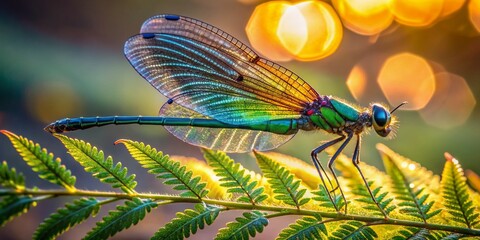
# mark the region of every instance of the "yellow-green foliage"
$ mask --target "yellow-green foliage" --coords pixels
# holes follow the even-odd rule
[[[339,183],[346,195],[346,204],[338,194],[334,186],[323,186],[317,175],[314,167],[298,159],[275,153],[254,153],[262,174],[257,174],[245,168],[223,152],[203,149],[205,160],[181,157],[170,157],[146,144],[129,140],[119,140],[127,149],[131,155],[147,172],[156,176],[160,182],[173,188],[177,194],[139,192],[136,188],[135,174],[127,174],[127,169],[118,161],[115,165],[112,157],[105,158],[103,152],[86,142],[61,135],[56,135],[75,161],[79,162],[93,177],[112,187],[112,191],[93,191],[74,187],[75,179],[61,161],[32,141],[7,131],[0,131],[11,140],[12,145],[31,168],[43,179],[55,184],[57,189],[40,189],[28,185],[28,179],[5,162],[0,165],[0,227],[27,211],[36,204],[48,204],[45,199],[69,196],[76,199],[46,217],[33,234],[33,239],[53,239],[98,213],[102,206],[115,203],[115,210],[110,210],[84,237],[88,239],[105,239],[140,222],[152,209],[183,202],[186,208],[163,226],[159,226],[152,239],[185,239],[216,222],[225,226],[217,231],[216,239],[248,239],[255,236],[262,238],[262,232],[266,229],[278,227],[269,225],[270,219],[291,215],[299,217],[283,229],[277,229],[279,239],[438,239],[480,236],[479,203],[480,195],[469,187],[459,162],[448,154],[442,176],[437,176],[417,163],[397,154],[383,145],[377,146],[385,167],[385,172],[361,162],[360,166],[366,177],[378,206],[373,201],[357,170],[346,155],[339,156],[335,165],[340,174]],[[234,219],[223,219],[224,212],[231,211],[239,215]],[[137,182],[146,186],[152,184]]]

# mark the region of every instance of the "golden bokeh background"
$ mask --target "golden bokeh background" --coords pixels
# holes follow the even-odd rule
[[[278,62],[299,75],[323,95],[332,95],[364,107],[373,102],[384,103],[392,108],[404,101],[410,102],[395,113],[401,122],[393,140],[383,139],[371,133],[364,138],[361,157],[363,161],[381,168],[379,156],[374,147],[376,143],[383,142],[394,150],[439,174],[444,163],[443,153],[447,151],[461,161],[463,167],[479,173],[480,113],[477,102],[480,95],[480,0],[433,0],[429,1],[399,0],[266,1],[252,0],[114,1],[75,1],[43,0],[35,1],[17,0],[0,2],[0,127],[38,142],[62,159],[78,178],[79,187],[104,190],[110,189],[82,171],[57,140],[42,130],[47,123],[65,117],[108,115],[155,115],[166,99],[138,75],[123,57],[123,44],[128,37],[137,34],[143,21],[154,15],[167,13],[183,15],[199,19],[218,27],[251,46],[264,57]],[[139,191],[164,192],[169,190],[138,166],[121,147],[111,145],[116,139],[127,138],[145,142],[169,154],[201,158],[200,150],[171,136],[160,126],[111,126],[70,133],[69,136],[86,140],[99,147],[129,168],[139,179]],[[60,199],[51,199],[51,205],[33,209],[26,215],[0,228],[1,239],[29,239],[36,227],[46,215],[65,203]],[[115,239],[147,238],[184,206],[169,209],[163,208],[150,214],[141,224],[117,235]],[[293,140],[280,147],[278,151],[304,160],[309,164],[310,151],[324,141],[335,137],[320,133],[299,133]],[[49,184],[38,179],[20,159],[5,137],[0,137],[0,158],[27,175],[27,185],[52,188]],[[61,239],[77,239],[94,225],[98,217],[62,235]],[[189,239],[210,239],[222,225],[219,221]],[[249,169],[259,170],[249,154],[231,155]],[[268,228],[259,238],[272,240],[276,235],[275,228]],[[270,222],[279,229],[293,220]],[[236,215],[226,215],[223,221],[232,220]],[[351,155],[352,148],[347,148],[346,154]],[[328,155],[321,155],[322,161],[326,161]]]

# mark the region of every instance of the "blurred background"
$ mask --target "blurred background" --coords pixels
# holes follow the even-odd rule
[[[464,168],[480,173],[478,148],[480,139],[480,113],[477,102],[480,94],[480,0],[443,0],[429,1],[395,0],[273,1],[238,0],[114,1],[33,1],[18,0],[0,2],[0,127],[38,142],[63,160],[76,176],[78,188],[111,190],[86,173],[72,160],[58,140],[42,130],[46,124],[64,117],[122,115],[155,115],[166,99],[137,74],[123,56],[123,45],[126,39],[138,33],[142,22],[155,14],[172,13],[199,19],[226,31],[251,46],[261,55],[277,62],[298,74],[321,94],[335,96],[365,107],[372,102],[380,102],[393,107],[404,101],[410,102],[395,113],[400,122],[394,139],[383,139],[372,133],[364,137],[361,156],[363,161],[383,169],[374,144],[382,142],[400,154],[420,163],[437,174],[441,173],[444,162],[443,153],[447,151],[459,159]],[[85,140],[98,147],[121,162],[137,175],[139,191],[168,192],[133,161],[124,148],[112,144],[116,139],[125,138],[145,142],[166,153],[201,158],[200,150],[173,137],[160,126],[111,126],[70,133],[69,136]],[[1,239],[29,239],[37,226],[45,216],[64,204],[65,199],[52,199],[19,218],[0,228]],[[190,206],[177,205],[179,207],[160,207],[138,226],[116,235],[113,239],[132,238],[141,239],[148,238],[163,224],[174,216],[175,212]],[[310,151],[324,141],[335,137],[318,132],[312,133],[301,133],[276,150],[309,161]],[[6,137],[0,137],[0,158],[27,175],[27,185],[48,188],[56,187],[38,179],[26,165],[11,146]],[[106,207],[97,217],[62,235],[60,239],[77,239],[89,230],[106,212]],[[210,239],[226,220],[235,218],[235,214],[226,214],[222,220],[195,235],[190,239]],[[287,226],[293,219],[284,218],[261,235],[263,239],[272,239],[283,226]],[[250,169],[259,170],[250,154],[231,154],[234,158]],[[351,147],[344,152],[351,155]]]

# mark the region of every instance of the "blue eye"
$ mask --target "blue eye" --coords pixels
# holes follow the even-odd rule
[[[378,127],[382,127],[385,126],[390,118],[390,114],[383,108],[376,105],[374,105],[373,108],[373,119],[376,124]]]

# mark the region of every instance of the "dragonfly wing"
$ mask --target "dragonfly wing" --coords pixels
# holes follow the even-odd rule
[[[253,150],[264,151],[274,149],[285,143],[292,138],[296,134],[288,135],[281,135],[268,132],[239,129],[232,129],[212,128],[185,126],[165,126],[166,129],[176,137],[190,144],[216,150],[220,150],[226,152],[249,152]],[[160,111],[160,116],[187,118],[209,118],[205,116],[175,103],[169,104],[168,103],[163,105]]]
[[[226,33],[212,26],[197,20],[181,17],[161,15],[151,18],[144,23],[141,30],[143,34],[131,37],[125,44],[125,55],[135,69],[160,92],[177,103],[201,114],[230,124],[246,124],[284,118],[299,118],[302,112],[307,105],[318,98],[318,94],[306,82],[290,71],[258,56],[255,52],[239,41]]]

